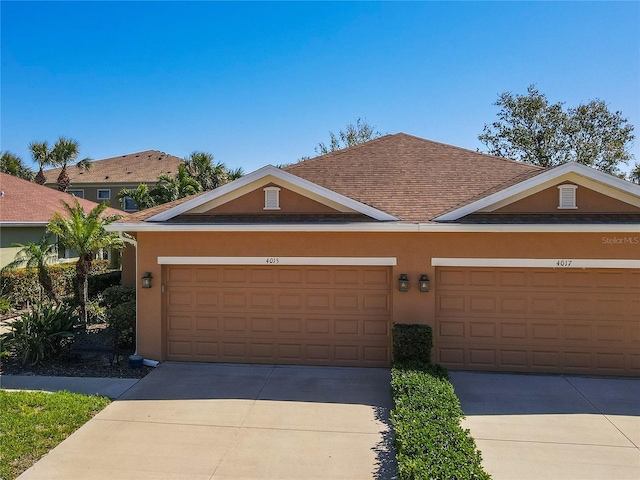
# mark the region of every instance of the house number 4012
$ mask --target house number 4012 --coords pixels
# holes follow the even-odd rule
[[[571,266],[572,262],[572,260],[557,260],[556,265],[559,267],[567,267]]]
[[[270,257],[266,259],[266,263],[269,264],[278,264],[279,262],[279,258],[277,257]]]

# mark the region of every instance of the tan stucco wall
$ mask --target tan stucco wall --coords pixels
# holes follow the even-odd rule
[[[411,281],[410,292],[404,293],[398,292],[394,284],[393,297],[393,321],[404,323],[425,323],[433,325],[435,313],[435,268],[431,266],[431,257],[542,258],[572,259],[583,258],[606,259],[640,259],[640,235],[613,233],[342,233],[267,232],[182,233],[140,232],[138,236],[138,272],[150,271],[153,275],[153,288],[142,290],[138,278],[138,352],[151,359],[161,360],[165,359],[163,316],[162,269],[157,260],[158,256],[253,256],[276,257],[299,256],[362,257],[397,257],[397,266],[393,267],[393,278],[397,279],[400,273],[407,273]],[[432,281],[432,291],[428,293],[418,292],[417,279],[424,272]],[[630,242],[610,240],[632,238]]]
[[[578,208],[566,210],[558,209],[559,201],[559,190],[557,185],[551,187],[501,208],[496,210],[495,213],[567,213],[571,214],[580,213],[638,213],[640,209],[635,206],[579,185],[576,191],[576,204]],[[570,183],[565,183],[568,185],[574,185]]]

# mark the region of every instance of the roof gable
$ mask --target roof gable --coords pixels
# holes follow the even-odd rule
[[[456,206],[465,204],[492,188],[504,188],[544,171],[542,167],[522,163],[424,139],[402,133],[384,136],[366,143],[327,154],[285,167],[284,170],[322,186],[389,213],[404,221],[425,222]]]
[[[204,214],[254,191],[259,188],[271,185],[279,186],[338,212],[345,213],[355,213],[365,215],[379,221],[392,221],[398,219],[394,216],[318,185],[273,166],[268,165],[235,181],[199,195],[144,219],[150,222],[161,222],[168,221],[180,215],[199,214]]]
[[[9,175],[4,173],[0,173],[0,189],[3,193],[0,197],[0,222],[4,224],[47,224],[52,218],[55,212],[63,213],[62,201],[73,206],[74,199],[78,201],[85,211],[90,211],[99,204],[83,199],[77,198],[72,195]],[[118,210],[110,208],[105,211],[105,215],[118,214],[123,214]]]
[[[610,213],[635,212],[640,206],[640,186],[631,183],[614,176],[601,172],[575,162],[569,162],[548,170],[533,177],[494,192],[450,211],[434,219],[439,222],[456,221],[468,215],[479,213],[507,213],[515,211],[519,213],[545,213],[538,209],[526,212],[527,200],[537,195],[541,195],[562,184],[575,184],[599,195],[608,197],[611,201],[601,205],[583,209],[587,213],[607,213],[607,204],[620,206]]]

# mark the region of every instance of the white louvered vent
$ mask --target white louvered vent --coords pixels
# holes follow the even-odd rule
[[[559,204],[558,209],[577,209],[576,200],[576,194],[577,186],[565,184],[558,186],[559,192]]]
[[[264,210],[280,210],[279,199],[280,188],[276,187],[264,187],[265,197],[265,201]]]

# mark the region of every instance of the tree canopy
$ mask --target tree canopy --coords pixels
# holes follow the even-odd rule
[[[27,180],[32,181],[34,177],[34,172],[28,167],[24,163],[21,158],[7,151],[0,153],[0,172],[15,176]]]
[[[35,177],[35,182],[42,185],[46,182],[43,169],[48,166],[52,166],[62,168],[56,181],[58,190],[66,193],[71,182],[67,171],[67,167],[75,162],[75,166],[79,169],[89,170],[91,166],[91,160],[88,158],[77,160],[79,153],[79,144],[77,141],[63,137],[59,137],[53,147],[49,147],[48,142],[33,142],[29,144],[29,149],[35,162],[39,165],[39,170]]]
[[[565,109],[563,102],[551,103],[544,94],[539,92],[534,85],[529,85],[526,96],[505,92],[500,95],[494,105],[499,106],[498,120],[490,124],[486,124],[478,138],[488,149],[486,153],[546,167],[550,167],[570,161],[574,161],[614,175],[623,176],[619,164],[627,164],[633,157],[629,149],[635,137],[633,133],[634,127],[619,111],[611,112],[604,101],[595,99],[583,104]]]
[[[340,130],[337,135],[329,131],[330,140],[328,145],[321,141],[314,150],[319,155],[339,150],[366,142],[382,136],[382,133],[376,130],[376,127],[371,125],[365,120],[358,118],[355,124],[351,123],[346,126],[344,130]]]

